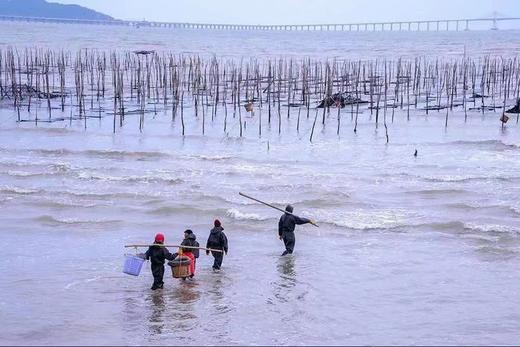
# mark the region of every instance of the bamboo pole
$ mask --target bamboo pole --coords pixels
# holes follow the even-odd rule
[[[295,216],[293,213],[286,211],[273,205],[262,201],[250,196],[243,193],[239,192],[239,196],[240,195],[246,198],[257,202],[272,208],[277,210],[283,213]],[[311,224],[316,227],[320,227],[314,222],[312,220],[310,224]]]
[[[209,251],[214,252],[224,253],[224,251],[210,248],[198,247],[188,246],[178,245],[174,245],[154,244],[134,244],[130,245],[126,245],[123,247],[128,248],[143,248],[155,246],[161,247],[182,248],[193,249],[197,249]]]

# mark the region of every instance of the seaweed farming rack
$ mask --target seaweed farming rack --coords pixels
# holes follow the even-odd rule
[[[302,121],[308,119],[312,123],[311,142],[317,124],[334,124],[340,134],[345,116],[351,119],[353,132],[357,132],[359,118],[368,114],[375,127],[383,126],[389,141],[387,124],[397,117],[404,117],[408,120],[415,115],[443,114],[447,128],[451,116],[463,116],[465,120],[472,115],[489,113],[501,115],[511,106],[519,107],[517,101],[520,96],[520,60],[516,58],[486,57],[475,59],[464,57],[449,60],[420,58],[412,59],[354,61],[341,59],[319,60],[287,58],[238,60],[145,51],[119,53],[83,50],[76,52],[30,49],[19,51],[10,49],[0,51],[0,106],[11,107],[18,122],[33,124],[81,121],[87,129],[90,119],[110,119],[113,132],[138,119],[139,130],[143,131],[147,119],[164,114],[180,125],[179,135],[186,135],[185,121],[190,117],[199,119],[201,126],[197,131],[204,135],[208,122],[221,124],[223,133],[229,133],[231,124],[237,131],[236,136],[242,137],[247,124],[244,114],[254,118],[258,136],[269,126],[270,131],[282,132],[282,118],[295,118],[298,132]]]

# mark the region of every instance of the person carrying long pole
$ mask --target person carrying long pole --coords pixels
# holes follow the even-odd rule
[[[285,250],[282,254],[283,257],[294,252],[295,242],[295,233],[294,233],[296,225],[311,224],[318,227],[317,223],[307,218],[302,218],[294,214],[294,208],[290,205],[286,206],[285,211],[277,207],[242,193],[238,193],[244,197],[263,204],[270,207],[280,211],[284,213],[280,218],[278,226],[278,232],[279,238],[283,241],[285,246]]]

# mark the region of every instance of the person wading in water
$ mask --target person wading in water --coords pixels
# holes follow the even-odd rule
[[[311,219],[301,218],[293,214],[292,214],[294,209],[291,205],[287,205],[285,214],[280,217],[279,223],[278,232],[280,240],[283,240],[286,249],[283,253],[282,256],[293,253],[295,244],[295,235],[294,233],[296,225],[310,224],[317,225]]]
[[[223,251],[222,252],[217,252],[213,251],[211,252],[214,258],[213,271],[219,271],[222,265],[223,259],[223,252],[227,255],[228,251],[228,241],[226,236],[223,231],[224,229],[220,221],[217,218],[214,222],[214,227],[211,231],[207,241],[206,248],[211,249]],[[209,250],[206,250],[206,254],[209,255]]]
[[[182,253],[190,259],[190,274],[191,272],[190,278],[193,278],[195,274],[196,264],[196,259],[199,258],[199,249],[195,248],[182,248]],[[199,243],[196,240],[196,235],[189,229],[184,232],[184,240],[182,241],[181,246],[195,247],[199,247]]]
[[[145,254],[139,255],[144,259],[151,261],[151,270],[153,275],[154,281],[151,289],[154,290],[163,288],[164,266],[165,260],[174,260],[178,254],[174,253],[170,253],[164,246],[165,238],[163,234],[160,233],[155,236],[154,245],[149,247]]]

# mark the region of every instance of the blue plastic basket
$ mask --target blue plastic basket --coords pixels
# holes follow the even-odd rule
[[[134,276],[139,276],[142,266],[145,261],[145,260],[139,257],[132,255],[125,255],[125,260],[123,268],[123,273],[128,274]]]

